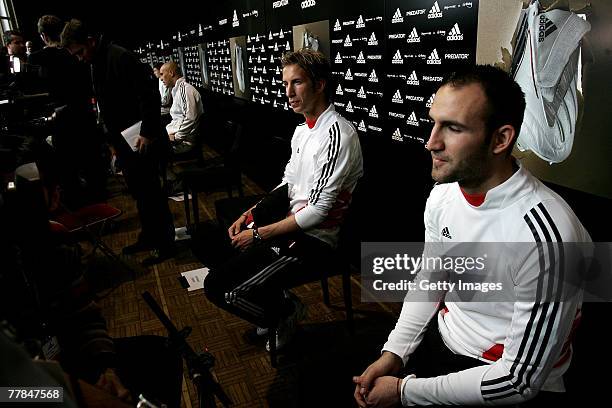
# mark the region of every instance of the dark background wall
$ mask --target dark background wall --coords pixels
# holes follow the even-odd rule
[[[273,0],[251,0],[207,1],[183,3],[179,6],[172,3],[155,4],[150,2],[131,1],[128,8],[125,1],[111,0],[102,2],[26,0],[14,3],[19,23],[27,38],[37,40],[36,21],[42,14],[55,14],[63,18],[77,17],[84,19],[99,30],[128,48],[136,49],[149,41],[169,40],[180,31],[184,33],[200,24],[212,27],[206,34],[206,41],[218,40],[329,19],[330,32],[337,17],[356,16],[363,13],[384,15],[383,40],[398,28],[388,23],[396,7],[415,8],[422,2],[429,8],[434,1],[403,1],[397,0],[375,1],[360,0],[346,1],[317,0],[317,7],[302,10],[299,1],[289,0],[288,5],[281,8],[272,8]],[[423,239],[422,215],[425,199],[432,184],[429,176],[431,159],[420,143],[394,143],[387,130],[381,138],[366,132],[360,135],[364,156],[365,174],[355,201],[359,216],[359,236],[361,240],[418,241]],[[303,118],[292,113],[203,89],[206,112],[220,124],[224,118],[239,119],[244,125],[246,146],[249,153],[244,161],[244,171],[265,189],[275,186],[280,179],[289,151],[289,142],[295,126]],[[571,185],[572,189],[562,189],[564,195],[575,207],[586,225],[597,231],[593,238],[604,240],[602,224],[591,209],[598,208],[603,210],[609,206],[610,201],[578,190],[590,191],[578,182]],[[256,18],[245,19],[239,27],[231,27],[232,10],[240,12],[255,9],[260,13]],[[221,134],[220,128],[212,126],[207,132],[208,141],[214,146]],[[386,49],[388,41],[381,41],[379,49],[386,57],[396,49]],[[599,159],[598,168],[607,169],[603,177],[609,177],[611,167]],[[389,82],[385,85],[385,92],[393,91],[394,85]],[[227,17],[231,23],[220,26],[218,21]],[[560,178],[547,177],[556,183],[564,184]],[[450,0],[439,0],[441,6]],[[589,128],[596,128],[597,124],[589,124]],[[408,72],[414,66],[404,68]]]

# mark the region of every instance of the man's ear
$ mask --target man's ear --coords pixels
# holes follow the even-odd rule
[[[315,88],[317,92],[323,92],[325,88],[327,85],[327,81],[322,79],[316,82],[316,86]]]
[[[495,154],[501,154],[508,151],[511,147],[516,136],[516,132],[513,126],[509,125],[505,125],[494,131],[492,142],[492,152]]]

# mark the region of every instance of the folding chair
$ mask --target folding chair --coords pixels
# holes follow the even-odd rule
[[[122,210],[104,203],[100,203],[87,206],[71,211],[62,206],[63,212],[54,214],[50,220],[52,230],[71,234],[84,233],[85,237],[93,244],[92,255],[99,248],[104,255],[121,264],[127,269],[131,271],[132,269],[119,258],[109,246],[102,241],[100,234],[107,222],[116,218],[122,214]]]

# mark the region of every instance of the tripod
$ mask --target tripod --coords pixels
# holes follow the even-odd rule
[[[192,329],[188,326],[179,331],[158,304],[149,292],[145,291],[142,296],[145,301],[167,330],[170,344],[176,351],[180,353],[185,360],[188,368],[190,377],[196,388],[198,393],[199,406],[202,408],[215,408],[215,395],[225,408],[231,406],[231,401],[211,372],[211,370],[214,365],[214,358],[210,352],[202,352],[196,353],[186,341]]]

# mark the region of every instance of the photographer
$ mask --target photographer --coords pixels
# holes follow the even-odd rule
[[[112,339],[107,331],[106,322],[93,298],[84,275],[81,248],[61,226],[49,222],[49,214],[58,208],[59,194],[57,182],[56,159],[51,148],[45,142],[37,141],[26,146],[19,162],[36,163],[36,167],[31,166],[28,182],[18,181],[12,194],[3,194],[0,215],[3,224],[2,231],[3,271],[0,277],[0,313],[15,326],[22,338],[31,340],[26,342],[31,355],[59,361],[67,374],[90,383],[124,401],[135,401],[139,393],[175,406],[180,405],[182,362],[179,356],[168,350],[165,337],[143,336],[119,339]]]

